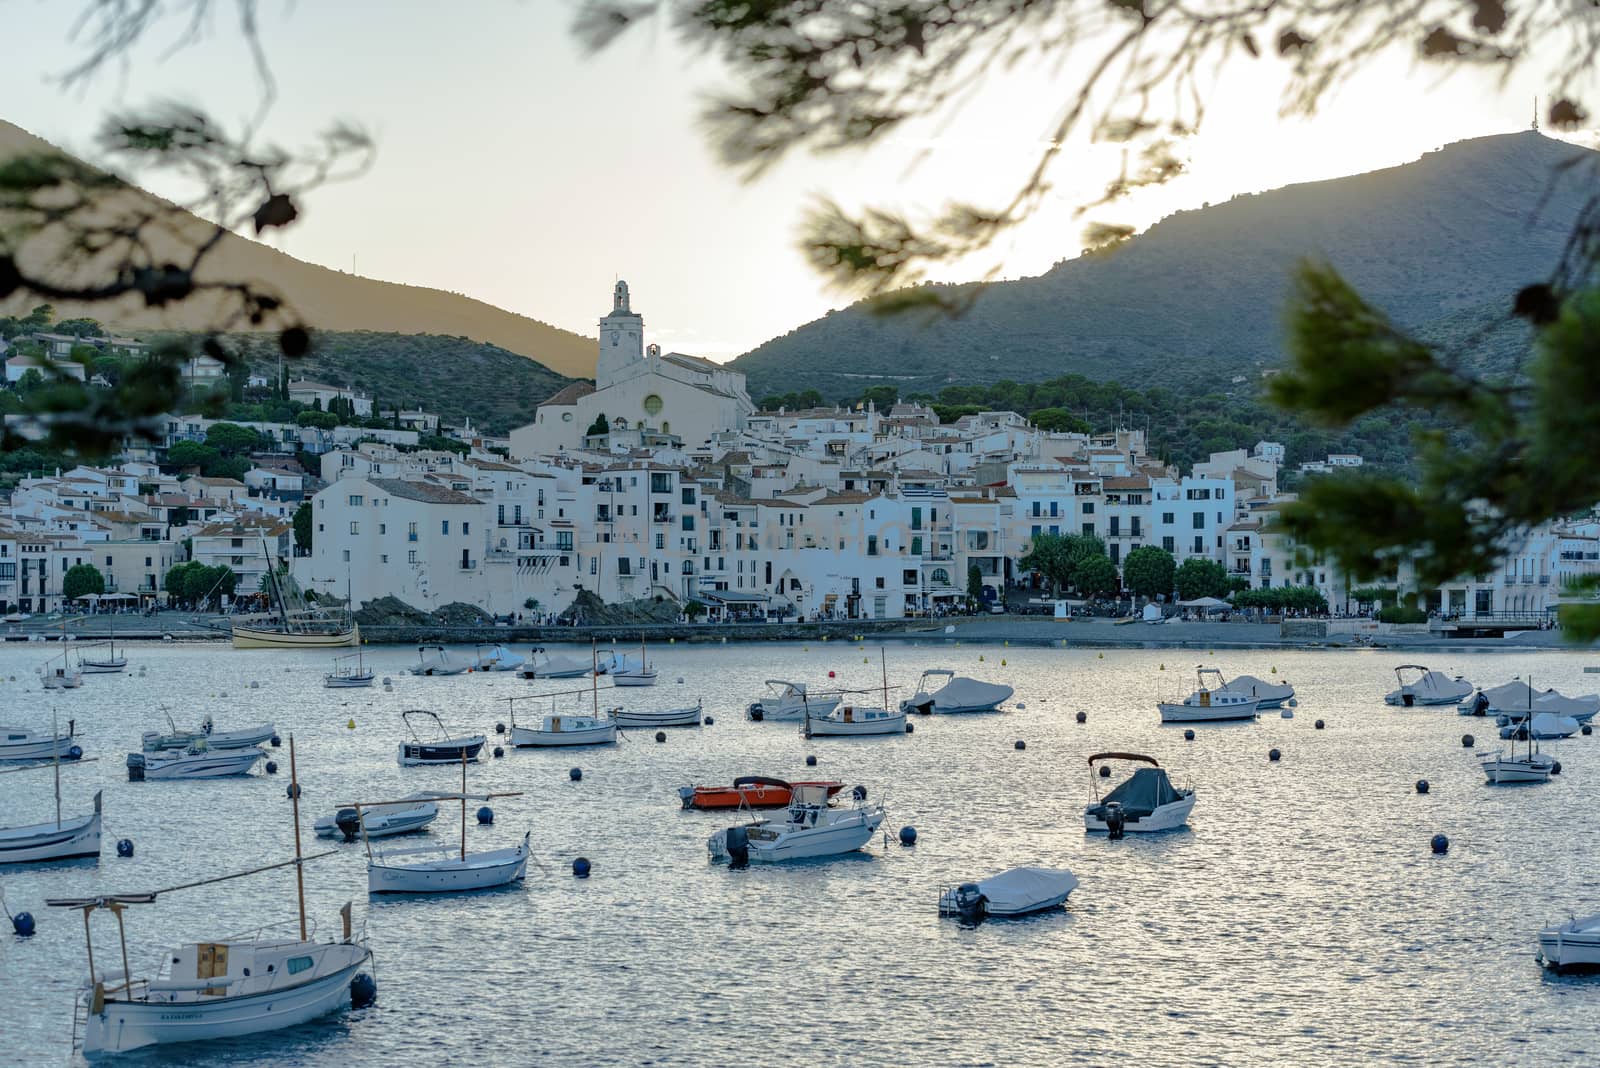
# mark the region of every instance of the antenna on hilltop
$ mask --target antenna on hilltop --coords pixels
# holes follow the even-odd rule
[[[1539,132],[1538,99],[1536,94],[1533,103],[1533,108],[1531,128],[1534,132]]]

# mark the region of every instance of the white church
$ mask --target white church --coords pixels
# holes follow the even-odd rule
[[[719,430],[742,428],[755,407],[746,390],[745,375],[701,358],[674,353],[663,355],[658,345],[644,345],[642,317],[631,309],[627,282],[616,282],[612,311],[599,321],[599,349],[594,387],[583,381],[568,386],[540,404],[531,423],[511,431],[511,454],[520,460],[583,447],[586,433],[603,414],[613,439],[631,443],[675,439],[694,447]]]

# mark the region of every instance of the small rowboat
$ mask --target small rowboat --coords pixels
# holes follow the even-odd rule
[[[826,787],[829,799],[843,789],[845,783],[834,781],[824,781],[791,783],[781,780],[759,776],[749,776],[736,779],[732,786],[687,786],[679,788],[679,795],[684,809],[698,809],[773,808],[786,807],[790,802],[794,787],[804,786]]]

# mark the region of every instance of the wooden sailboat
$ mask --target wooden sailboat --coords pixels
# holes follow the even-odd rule
[[[286,861],[143,893],[104,893],[86,897],[47,899],[48,905],[83,913],[90,988],[79,996],[74,1017],[73,1047],[90,1056],[174,1043],[215,1041],[290,1027],[351,1005],[363,1006],[375,997],[375,984],[362,971],[373,959],[364,938],[352,938],[350,904],[342,908],[343,936],[340,941],[314,942],[308,936],[304,894],[303,863],[335,852],[302,855],[294,738],[289,738],[292,807],[295,831],[295,857]],[[298,936],[269,937],[265,928],[254,937],[198,942],[178,947],[163,956],[158,974],[149,978],[135,977],[129,962],[123,914],[130,906],[155,903],[159,896],[291,866],[295,869],[298,907]],[[102,910],[116,917],[122,969],[96,969],[91,917]]]
[[[617,723],[609,716],[602,715],[598,707],[598,649],[592,645],[592,664],[595,669],[591,674],[592,714],[564,714],[557,711],[556,702],[558,698],[569,697],[583,691],[567,691],[549,694],[527,695],[508,699],[511,721],[508,737],[512,746],[518,748],[541,747],[568,747],[611,744],[616,740]],[[538,727],[524,727],[516,725],[515,714],[518,701],[551,700],[551,712],[542,717]]]
[[[325,678],[325,688],[355,688],[371,686],[374,680],[374,671],[364,668],[364,659],[362,649],[358,646],[358,653],[335,657],[334,668]]]
[[[8,828],[0,827],[0,864],[38,862],[100,855],[102,829],[102,795],[98,790],[93,797],[93,812],[86,816],[63,819],[61,801],[61,751],[57,749],[50,764],[54,772],[55,820],[51,822]],[[1,770],[2,774],[43,769],[47,765],[36,764]],[[96,758],[80,761],[70,761],[69,766],[93,762]]]
[[[280,577],[263,534],[262,551],[267,564],[267,585],[274,609],[274,616],[245,618],[232,625],[232,644],[235,649],[281,648],[334,648],[360,646],[359,629],[346,611],[335,615],[308,608],[299,594]]]
[[[118,656],[115,646],[114,623],[112,623],[110,637],[104,646],[105,650],[104,655],[85,656],[81,651],[78,658],[79,669],[85,674],[120,673],[127,667],[128,661],[125,656]],[[99,648],[97,645],[90,648]]]

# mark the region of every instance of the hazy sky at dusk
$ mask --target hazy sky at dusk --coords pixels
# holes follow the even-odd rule
[[[683,52],[665,32],[638,32],[595,59],[583,58],[569,34],[572,5],[551,0],[486,0],[449,6],[423,0],[263,5],[263,37],[280,89],[265,132],[286,147],[301,144],[335,117],[363,124],[380,142],[376,167],[357,181],[316,192],[279,246],[303,259],[375,277],[454,290],[589,335],[618,275],[628,280],[651,337],[668,348],[725,359],[847,302],[823,289],[793,246],[806,196],[823,192],[845,203],[935,207],[952,197],[993,203],[1011,191],[1033,159],[1054,112],[1049,78],[1024,72],[992,86],[949,122],[900,134],[866,152],[793,158],[753,186],[718,167],[695,122],[701,92],[717,69],[705,57]],[[1205,133],[1190,146],[1191,174],[1101,217],[1143,226],[1171,211],[1230,195],[1404,162],[1451,140],[1526,128],[1539,79],[1523,73],[1501,92],[1487,76],[1440,78],[1397,56],[1343,89],[1314,123],[1280,121],[1269,67],[1238,61],[1214,98]],[[219,120],[241,122],[252,114],[260,91],[226,5],[200,44],[166,55],[178,20],[137,53],[125,75],[109,70],[85,89],[65,92],[48,80],[84,53],[68,37],[81,4],[71,0],[10,0],[0,5],[10,47],[0,70],[0,116],[92,159],[91,135],[109,108],[167,98],[200,104]],[[1097,149],[1070,157],[1048,210],[1000,249],[1006,276],[1037,274],[1080,247],[1073,205],[1104,182],[1115,156]],[[963,267],[968,277],[993,259]]]

